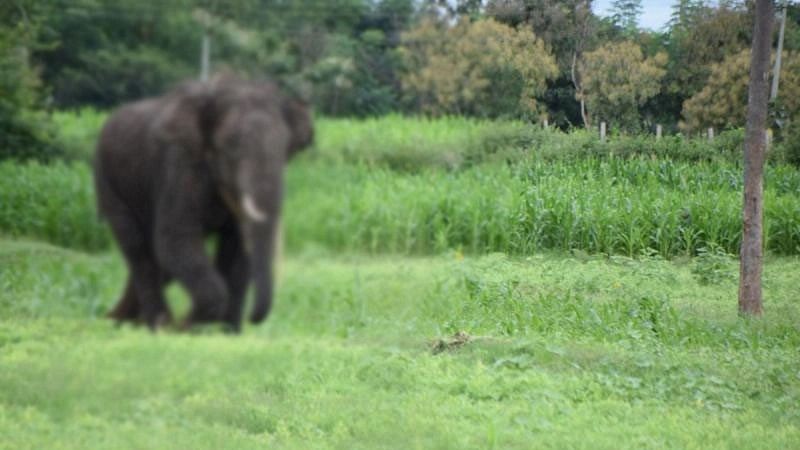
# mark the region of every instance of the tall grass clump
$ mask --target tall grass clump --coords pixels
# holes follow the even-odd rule
[[[90,161],[94,151],[100,130],[107,117],[108,113],[89,108],[84,108],[74,111],[56,111],[50,116],[58,131],[58,140],[60,145],[64,150],[64,154],[67,159],[74,160]]]
[[[463,118],[426,119],[392,116],[368,120],[322,119],[317,120],[317,144],[289,166],[285,217],[289,249],[315,244],[338,250],[424,254],[456,249],[471,253],[500,252],[526,255],[545,249],[571,250],[632,256],[657,253],[665,257],[697,254],[700,249],[716,248],[731,254],[739,253],[742,171],[738,162],[725,162],[739,142],[736,131],[725,133],[712,143],[677,137],[663,138],[614,136],[602,144],[591,131],[580,130],[567,134],[518,122],[494,122]],[[109,241],[107,229],[97,219],[89,167],[83,162],[47,165],[6,163],[0,166],[0,233],[37,237],[62,245],[92,249],[103,248]],[[772,164],[766,169],[765,232],[767,249],[776,254],[800,254],[800,172],[790,166]],[[62,124],[62,135],[86,148],[103,121],[104,113],[84,110],[79,117],[70,112],[55,120]]]
[[[575,129],[566,133],[553,128],[543,129],[537,125],[520,121],[498,121],[455,116],[438,118],[410,117],[393,114],[381,117],[362,119],[330,118],[320,117],[315,120],[317,143],[313,151],[314,157],[329,163],[346,163],[388,168],[401,171],[417,171],[429,168],[456,170],[489,161],[520,162],[532,157],[550,160],[575,160],[587,157],[625,157],[642,156],[687,161],[710,161],[739,162],[742,157],[743,131],[739,129],[724,131],[711,143],[707,139],[677,135],[664,137],[658,141],[653,135],[611,135],[607,142],[600,142],[595,130]],[[87,108],[74,111],[57,111],[50,116],[58,131],[56,139],[65,159],[89,161],[93,152],[97,137],[108,113]],[[780,160],[787,159],[781,151],[769,155]]]
[[[536,125],[519,121],[494,121],[460,117],[429,118],[392,115],[380,118],[360,119],[318,119],[316,125],[318,138],[314,157],[330,163],[348,163],[387,168],[406,172],[423,170],[427,168],[464,169],[484,162],[499,161],[518,163],[533,158],[554,161],[568,160],[573,161],[591,157],[596,158],[645,156],[651,158],[698,162],[738,162],[742,159],[743,131],[738,129],[722,132],[713,142],[703,138],[674,135],[657,139],[652,135],[614,135],[602,143],[594,130],[576,129],[566,133],[552,128],[544,129]]]
[[[403,117],[396,114],[383,117],[364,119],[319,119],[315,122],[317,141],[314,151],[315,157],[330,163],[352,163],[370,166],[380,166],[403,171],[411,171],[429,168],[456,169],[473,165],[486,160],[502,156],[496,153],[509,153],[529,147],[536,134],[536,129],[522,122],[510,121],[492,121],[461,117],[446,117],[434,119],[422,117]]]
[[[455,172],[435,170],[407,173],[361,165],[328,164],[320,161],[301,160],[289,167],[284,219],[289,248],[318,245],[337,250],[422,254],[439,253],[453,248],[470,253],[502,252],[525,255],[546,249],[571,250],[631,256],[654,253],[667,257],[696,254],[702,248],[718,248],[730,254],[738,253],[741,229],[741,179],[736,166],[711,163],[686,163],[645,159],[585,159],[576,161],[538,162],[517,165],[487,164]],[[8,235],[37,237],[69,248],[104,249],[110,241],[108,230],[97,217],[91,174],[87,164],[4,163],[0,164],[0,232]],[[800,174],[791,168],[780,166],[767,169],[765,196],[765,236],[767,249],[776,254],[800,254]]]
[[[74,164],[56,163],[45,165],[34,162],[20,164],[7,161],[0,164],[0,233],[13,236],[23,236],[40,238],[62,246],[94,250],[106,248],[110,242],[110,233],[106,226],[101,223],[96,211],[93,184],[89,167],[84,164]]]
[[[697,254],[698,249],[716,246],[730,253],[738,253],[741,229],[741,179],[736,166],[705,163],[683,163],[645,159],[588,159],[571,162],[535,162],[521,166],[485,165],[457,172],[424,171],[406,175],[385,169],[343,165],[321,168],[317,162],[292,167],[286,215],[289,245],[295,247],[312,242],[338,249],[378,252],[425,253],[458,248],[471,253],[500,252],[525,255],[544,249],[572,250],[632,256],[651,251],[666,257]],[[767,249],[779,254],[800,254],[800,179],[795,171],[772,167],[767,173],[766,206]]]

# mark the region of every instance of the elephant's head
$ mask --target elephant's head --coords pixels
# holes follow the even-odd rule
[[[211,82],[206,87],[206,100],[200,109],[199,124],[204,144],[203,151],[223,199],[237,216],[256,288],[256,298],[250,321],[260,322],[268,315],[272,301],[272,261],[274,252],[276,227],[279,218],[283,187],[283,172],[286,162],[299,151],[310,145],[313,139],[313,128],[310,110],[304,102],[284,96],[275,83],[223,79]]]

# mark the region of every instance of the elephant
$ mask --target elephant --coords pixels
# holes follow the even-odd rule
[[[128,268],[127,284],[116,306],[107,314],[112,319],[146,324],[153,330],[173,322],[163,291],[172,279],[182,284],[191,298],[191,308],[183,326],[220,321],[236,333],[241,329],[245,295],[251,280],[255,286],[255,299],[249,320],[258,324],[268,316],[272,305],[273,287],[272,265],[282,201],[284,166],[292,157],[312,144],[314,132],[310,109],[306,102],[284,93],[274,81],[247,81],[226,75],[206,82],[187,82],[158,97],[123,105],[109,117],[100,132],[94,162],[94,176],[99,214],[108,221]],[[217,235],[216,255],[210,256],[206,249],[206,240]]]

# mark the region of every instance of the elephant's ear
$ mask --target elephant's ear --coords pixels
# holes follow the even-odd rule
[[[215,113],[213,103],[207,89],[199,83],[187,83],[178,87],[166,96],[167,101],[157,120],[156,131],[158,137],[164,145],[178,146],[191,153],[200,152],[205,146],[215,127]]]
[[[213,137],[221,119],[221,109],[217,97],[209,86],[203,86],[203,88],[194,93],[188,100],[196,115],[196,123],[204,144],[206,148],[213,148]]]
[[[288,152],[288,157],[290,158],[313,142],[313,125],[309,105],[302,101],[294,98],[290,98],[283,101],[282,110],[285,119],[288,124],[291,131],[291,137]]]

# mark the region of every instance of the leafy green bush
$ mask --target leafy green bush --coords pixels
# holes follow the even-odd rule
[[[29,62],[29,46],[35,42],[37,30],[32,26],[19,23],[14,26],[4,26],[5,16],[0,23],[0,159],[33,159],[48,160],[60,155],[60,151],[53,139],[53,130],[46,115],[38,110],[40,105],[41,87],[37,74]]]
[[[735,129],[722,132],[713,141],[709,141],[705,138],[690,138],[679,135],[665,136],[659,140],[650,135],[623,135],[610,137],[605,147],[608,154],[622,157],[645,156],[663,158],[667,158],[684,161],[723,161],[734,162],[739,161],[743,158],[742,154],[744,133],[743,129]]]
[[[391,115],[383,117],[359,120],[345,119],[319,119],[316,123],[317,144],[312,156],[329,162],[362,164],[372,167],[384,167],[405,171],[416,171],[428,168],[458,169],[481,162],[506,149],[524,149],[530,146],[535,132],[532,127],[521,122],[498,122],[459,117],[445,117],[436,119]]]
[[[66,164],[59,162],[47,165],[31,162],[23,164],[6,161],[0,163],[0,191],[2,198],[0,205],[0,232],[13,236],[26,236],[40,238],[62,246],[94,250],[106,248],[110,242],[110,233],[106,226],[100,222],[96,211],[93,185],[89,168],[86,164]]]
[[[779,146],[779,153],[786,162],[796,167],[800,168],[800,123],[791,123],[788,127],[782,140]]]
[[[73,111],[62,111],[54,112],[51,117],[58,130],[58,142],[64,149],[64,155],[67,159],[76,160],[90,161],[92,157],[100,130],[108,114],[88,107]]]
[[[495,121],[461,117],[445,117],[435,119],[389,115],[378,118],[350,119],[317,118],[315,125],[317,138],[315,149],[309,152],[311,158],[333,163],[362,164],[371,167],[383,167],[406,172],[414,172],[427,169],[459,170],[487,162],[523,163],[531,158],[550,161],[579,160],[589,157],[605,158],[612,157],[630,158],[639,156],[686,161],[739,162],[742,158],[743,130],[732,130],[721,133],[712,143],[702,138],[688,138],[680,136],[666,136],[659,141],[649,135],[615,135],[602,144],[594,131],[575,129],[567,133],[552,128],[548,129],[520,121]],[[93,151],[97,135],[107,115],[89,107],[75,111],[61,111],[51,114],[58,130],[58,144],[63,147],[67,158],[88,160]],[[777,155],[772,159],[781,160]]]
[[[0,99],[0,160],[10,159],[19,160],[33,160],[48,161],[63,157],[64,153],[54,136],[54,130],[50,125],[47,114],[31,110],[17,109]]]
[[[680,136],[666,136],[659,140],[651,135],[614,135],[603,144],[595,132],[582,129],[575,129],[567,133],[519,121],[495,121],[456,117],[446,117],[433,120],[424,118],[391,115],[386,117],[361,120],[335,119],[320,119],[317,123],[318,139],[315,153],[316,157],[331,162],[347,162],[404,171],[418,171],[428,168],[462,169],[490,161],[517,163],[532,159],[541,159],[550,161],[579,160],[589,157],[604,158],[614,157],[627,158],[643,156],[654,158],[690,161],[739,162],[742,158],[743,130],[737,129],[723,132],[711,142],[704,138],[691,138]]]
[[[711,245],[709,248],[703,247],[698,250],[698,254],[693,263],[692,272],[695,276],[700,284],[707,285],[721,284],[722,282],[735,279],[735,264],[734,256],[715,245]]]
[[[151,47],[130,48],[120,46],[81,54],[79,60],[80,67],[67,67],[60,71],[58,76],[53,82],[56,99],[59,105],[71,107],[86,105],[106,108],[115,106],[122,102],[138,99],[150,95],[155,95],[165,90],[171,85],[193,74],[192,68],[180,61],[176,61],[163,51]]]

